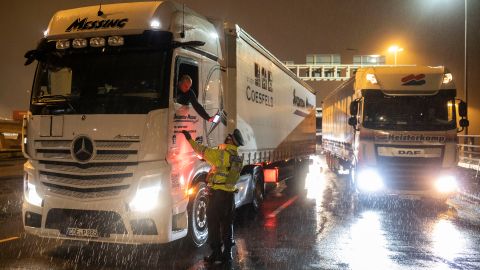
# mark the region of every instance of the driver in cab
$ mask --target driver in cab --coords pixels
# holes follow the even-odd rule
[[[187,105],[191,104],[197,113],[205,120],[209,122],[212,122],[214,118],[209,115],[198,101],[197,97],[192,89],[191,90],[192,84],[192,78],[188,75],[182,75],[178,82],[177,91],[177,102],[183,105]]]

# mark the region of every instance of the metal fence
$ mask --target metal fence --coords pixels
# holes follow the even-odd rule
[[[459,142],[458,143],[459,162],[458,165],[462,167],[476,170],[478,177],[480,170],[480,135],[458,135]]]

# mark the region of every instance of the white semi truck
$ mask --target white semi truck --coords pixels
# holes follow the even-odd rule
[[[352,78],[341,85],[325,98],[323,105],[323,148],[326,153],[327,164],[333,170],[350,169],[350,186],[361,199],[372,196],[393,194],[440,199],[444,199],[456,191],[457,139],[457,112],[460,117],[459,123],[461,130],[469,124],[466,118],[466,103],[456,100],[456,90],[452,76],[444,67],[376,67],[360,68]]]
[[[315,96],[311,88],[300,80],[269,52],[237,25],[215,23],[179,4],[166,1],[129,3],[85,7],[57,12],[53,17],[38,47],[26,54],[27,63],[38,61],[32,92],[30,109],[23,126],[23,151],[28,160],[25,165],[25,198],[23,206],[23,218],[26,232],[43,237],[122,243],[165,243],[189,236],[195,246],[202,246],[208,238],[206,218],[206,177],[210,167],[197,157],[180,132],[186,129],[198,140],[213,147],[222,143],[227,134],[238,128],[243,134],[245,144],[239,151],[245,165],[237,187],[236,206],[251,204],[257,209],[263,198],[265,181],[275,182],[281,178],[283,166],[315,153]],[[194,91],[199,101],[210,115],[218,115],[213,123],[203,120],[192,106],[177,103],[177,80],[185,74],[192,78]]]

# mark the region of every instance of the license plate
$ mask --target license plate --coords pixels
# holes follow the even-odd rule
[[[400,195],[400,198],[408,200],[420,200],[421,198],[420,196],[416,195]]]
[[[66,235],[70,236],[81,237],[96,238],[98,237],[98,233],[97,229],[91,229],[73,228],[67,228]]]

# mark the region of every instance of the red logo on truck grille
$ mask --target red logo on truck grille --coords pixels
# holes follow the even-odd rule
[[[415,74],[411,74],[401,79],[401,81],[404,83],[401,85],[422,85],[426,83],[425,79],[424,81],[425,75],[426,74],[413,75]]]

